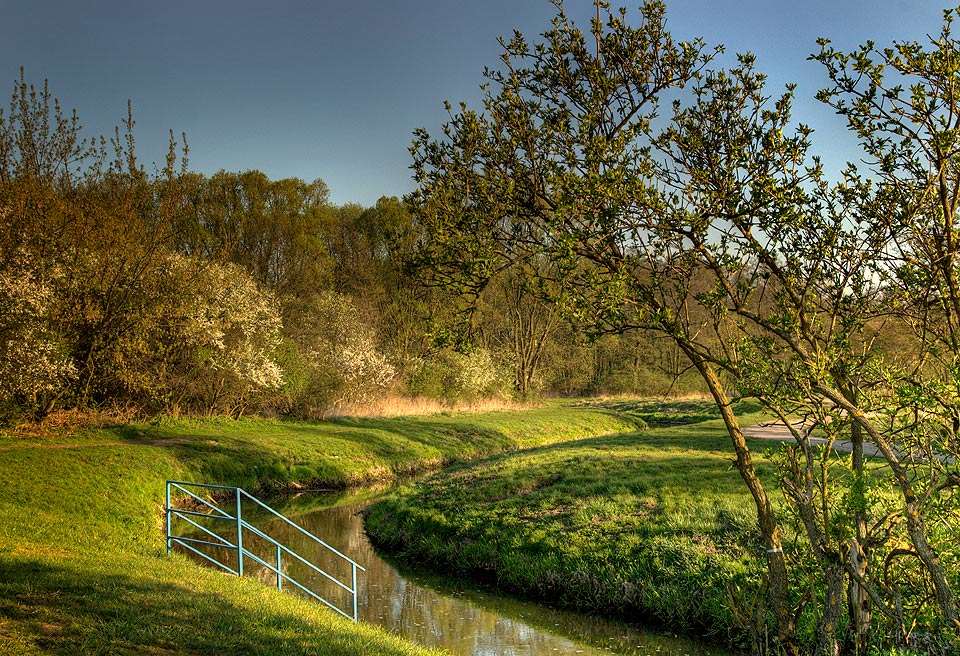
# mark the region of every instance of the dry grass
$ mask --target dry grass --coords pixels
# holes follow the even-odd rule
[[[488,398],[450,404],[436,398],[391,396],[368,403],[343,403],[316,415],[314,419],[328,419],[344,417],[363,418],[379,418],[434,415],[446,413],[471,414],[500,411],[519,411],[542,407],[542,403],[536,401],[520,402],[503,398]],[[114,406],[94,409],[58,409],[38,421],[24,420],[6,428],[5,433],[26,437],[42,438],[55,436],[78,429],[87,428],[97,429],[146,421],[152,416],[133,406]],[[216,415],[200,413],[182,412],[176,408],[166,410],[163,416],[175,419],[193,417],[211,417]]]
[[[408,397],[392,396],[365,404],[342,404],[324,413],[323,419],[339,417],[383,417],[422,416],[453,412],[471,414],[499,411],[514,411],[531,409],[542,405],[537,402],[520,402],[509,399],[497,398],[490,398],[452,404],[448,404],[440,400],[422,397]]]
[[[504,398],[487,398],[451,403],[438,399],[419,397],[390,396],[367,403],[342,403],[311,418],[320,420],[345,417],[360,418],[380,418],[435,415],[444,413],[471,414],[501,411],[522,411],[541,407],[552,402],[563,401],[564,397],[544,397],[540,400],[520,401]],[[26,437],[50,437],[81,428],[102,428],[146,421],[152,416],[133,406],[111,406],[91,409],[58,409],[38,421],[25,420],[7,428],[6,433]],[[654,398],[664,401],[703,401],[710,400],[708,395],[696,393],[668,394],[662,397],[643,397],[648,401]],[[589,397],[589,403],[611,401],[633,401],[639,398],[634,394],[603,394]],[[177,408],[167,409],[163,416],[172,418],[205,417],[217,416],[209,413],[184,412]],[[275,416],[268,413],[260,416]]]
[[[25,419],[6,430],[13,434],[30,437],[47,437],[82,428],[101,428],[120,425],[129,424],[145,418],[142,413],[131,407],[111,407],[96,409],[58,409],[48,414],[41,419],[36,421]]]

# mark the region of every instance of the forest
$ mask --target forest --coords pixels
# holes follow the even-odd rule
[[[271,179],[259,171],[200,173],[189,171],[187,140],[172,136],[164,165],[147,167],[136,158],[133,113],[108,137],[83,135],[78,111],[63,111],[47,86],[28,83],[23,74],[14,85],[9,109],[0,116],[0,415],[6,423],[36,420],[62,409],[132,416],[183,413],[321,417],[348,406],[397,397],[428,398],[446,405],[485,397],[525,399],[537,394],[650,393],[699,390],[696,379],[683,378],[683,360],[671,345],[638,335],[590,340],[578,336],[553,308],[526,292],[517,278],[490,285],[471,321],[469,334],[451,335],[453,289],[427,285],[411,264],[422,238],[422,229],[404,201],[384,197],[373,207],[331,204],[323,180]]]

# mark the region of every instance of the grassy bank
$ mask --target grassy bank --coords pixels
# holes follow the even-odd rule
[[[601,409],[554,407],[528,411],[403,419],[343,419],[332,422],[300,423],[253,420],[168,420],[139,425],[0,436],[0,654],[175,653],[210,654],[434,654],[370,627],[353,625],[314,605],[250,581],[232,578],[165,554],[162,524],[163,480],[177,478],[258,488],[333,487],[391,476],[455,460],[635,426],[635,421]]]
[[[762,554],[752,502],[736,472],[731,470],[731,453],[721,422],[708,419],[712,411],[705,404],[693,404],[631,410],[655,426],[646,432],[603,437],[509,454],[451,470],[409,487],[372,507],[366,524],[375,542],[390,552],[419,563],[485,579],[510,592],[599,613],[656,622],[726,641],[735,641],[727,586],[754,585],[760,574],[759,559]],[[772,478],[772,465],[759,461],[760,474]]]

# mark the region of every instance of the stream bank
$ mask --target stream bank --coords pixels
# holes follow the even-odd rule
[[[506,593],[588,613],[669,627],[677,634],[708,637],[710,642],[742,646],[745,636],[731,607],[730,590],[753,591],[762,579],[764,555],[751,500],[740,479],[730,472],[730,447],[722,426],[715,419],[627,434],[598,437],[511,453],[457,466],[391,493],[372,507],[365,523],[375,545],[407,564],[426,564],[433,570],[490,583]],[[776,469],[766,458],[757,458],[758,472],[768,480]]]
[[[731,653],[723,648],[652,630],[645,630],[627,624],[560,610],[508,597],[464,580],[401,569],[379,555],[371,545],[363,527],[363,510],[374,500],[362,494],[365,498],[331,496],[332,505],[307,511],[294,500],[278,504],[278,511],[293,513],[293,520],[332,546],[358,560],[367,570],[360,578],[359,614],[362,621],[382,627],[404,638],[425,646],[441,648],[461,656],[515,656],[564,655],[684,656],[699,655],[726,656]],[[267,531],[306,556],[313,546],[309,539],[277,522],[265,522]],[[290,573],[331,599],[338,595],[335,588],[305,568],[298,572],[293,566]],[[348,571],[338,572],[331,562],[334,574],[348,577]],[[265,583],[271,575],[264,572]]]

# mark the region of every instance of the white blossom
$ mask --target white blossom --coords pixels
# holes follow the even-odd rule
[[[74,367],[58,346],[55,335],[49,330],[47,315],[52,299],[52,291],[48,280],[25,252],[19,250],[6,260],[0,269],[0,399],[21,396],[34,401],[38,396],[57,392],[75,373]]]

